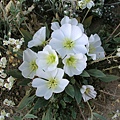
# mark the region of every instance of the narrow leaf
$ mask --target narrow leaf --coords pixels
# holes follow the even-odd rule
[[[52,120],[51,111],[51,109],[49,108],[46,113],[47,114],[44,113],[42,117],[42,120]]]
[[[84,70],[82,73],[81,75],[80,73],[80,76],[85,77],[90,77],[90,76],[87,71]]]
[[[66,88],[65,91],[67,94],[73,98],[74,98],[74,87],[73,86],[69,84]]]
[[[49,101],[48,101],[43,98],[38,98],[37,102],[35,104],[33,109],[38,109],[44,107],[46,106],[44,105],[47,105]]]
[[[75,99],[79,105],[79,103],[80,103],[82,99],[82,95],[79,88],[76,86],[74,86],[75,94]]]
[[[106,76],[102,71],[95,69],[89,69],[91,70],[87,70],[87,71],[91,76],[98,77],[105,77]]]
[[[26,118],[36,118],[38,117],[32,114],[27,114],[23,117]]]
[[[94,112],[93,115],[101,120],[108,120],[106,118],[99,114]]]
[[[120,77],[113,75],[106,75],[105,77],[101,77],[99,78],[101,81],[108,82],[114,81],[120,79]]]

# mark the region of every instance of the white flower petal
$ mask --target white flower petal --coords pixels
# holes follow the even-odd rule
[[[40,87],[45,85],[47,81],[44,80],[40,78],[36,78],[34,79],[33,79],[32,83],[32,87]]]
[[[51,89],[49,90],[45,93],[44,97],[47,101],[52,95],[53,91]]]
[[[55,22],[51,23],[51,28],[52,30],[56,30],[60,28],[59,23],[58,22]]]

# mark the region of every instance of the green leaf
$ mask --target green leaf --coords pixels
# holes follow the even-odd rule
[[[85,77],[90,77],[90,76],[87,71],[84,70],[82,73],[81,75],[80,73],[80,76]]]
[[[106,118],[101,115],[97,113],[93,112],[93,116],[94,116],[100,119],[101,120],[108,120]]]
[[[24,79],[23,77],[22,81],[19,82],[18,85],[25,86],[29,85],[27,84],[29,83],[33,80],[29,79]]]
[[[25,43],[27,47],[28,42],[31,40],[32,40],[32,36],[29,31],[27,31],[21,28],[20,30],[22,34],[24,37]]]
[[[19,78],[23,79],[23,77],[21,73],[18,69],[13,69],[15,70],[10,69],[9,71],[6,71],[6,73],[15,78]]]
[[[117,37],[115,38],[112,39],[117,43],[120,43],[120,37]]]
[[[32,114],[27,114],[23,117],[26,118],[38,118],[38,117]]]
[[[14,120],[22,120],[22,117],[20,116],[16,116],[15,115]]]
[[[72,115],[73,119],[76,119],[76,115],[77,115],[76,111],[73,109],[72,111]]]
[[[73,98],[74,98],[74,87],[73,86],[69,84],[66,88],[65,91],[67,94]]]
[[[120,79],[120,77],[113,75],[106,75],[105,77],[101,77],[99,78],[101,81],[108,82],[114,81]]]
[[[42,117],[42,120],[52,120],[51,111],[51,109],[49,108],[46,113],[47,114],[44,113]]]
[[[35,99],[35,95],[34,95],[30,97],[29,98],[29,94],[25,96],[24,97],[21,101],[18,106],[18,110],[20,110],[24,108],[31,102]]]
[[[87,70],[87,71],[91,76],[98,77],[105,77],[106,76],[102,71],[95,69],[89,69],[91,70]]]
[[[33,109],[38,109],[44,107],[46,106],[44,105],[47,105],[49,101],[48,101],[43,98],[38,98],[37,102],[35,104]]]
[[[84,22],[85,23],[83,23],[85,28],[88,28],[91,24],[93,16],[92,15],[88,17],[87,17]]]
[[[80,103],[82,99],[82,95],[79,88],[76,86],[74,86],[75,94],[75,99],[79,105],[79,103]]]

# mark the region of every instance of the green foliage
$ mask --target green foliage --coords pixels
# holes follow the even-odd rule
[[[114,81],[119,79],[120,77],[113,75],[107,75],[104,77],[99,77],[100,80],[104,82],[109,82]]]
[[[108,120],[106,118],[101,115],[97,113],[93,112],[93,114],[94,120],[98,119],[101,120]]]
[[[74,98],[74,87],[70,84],[66,87],[65,91],[67,94],[73,98]]]
[[[95,69],[89,69],[91,70],[87,70],[87,71],[91,76],[96,77],[105,77],[106,76],[102,71]]]
[[[38,118],[38,117],[32,114],[27,114],[23,117],[26,118]]]

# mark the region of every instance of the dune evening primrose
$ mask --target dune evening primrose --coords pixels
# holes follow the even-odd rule
[[[41,27],[34,35],[32,40],[28,42],[28,47],[31,48],[35,46],[42,46],[40,45],[44,44],[46,37],[46,27]]]
[[[102,46],[101,47],[101,42],[100,37],[96,34],[92,35],[91,35],[89,39],[89,43],[87,47],[88,49],[88,56],[92,56],[90,57],[94,60],[102,58],[106,57],[105,56],[105,52]]]
[[[82,92],[82,97],[84,101],[85,102],[89,101],[88,100],[93,98],[94,100],[97,94],[97,92],[95,91],[93,86],[89,85],[83,85],[81,89],[80,90],[81,94]]]
[[[70,19],[68,16],[64,16],[64,18],[62,19],[60,23],[62,24],[60,25],[67,24],[75,25],[79,27],[81,27],[79,28],[83,31],[81,32],[84,32],[84,29],[82,24],[80,22],[79,24],[76,18],[74,18]],[[58,22],[55,22],[51,23],[51,28],[52,30],[56,30],[60,28],[60,26]]]
[[[52,49],[50,45],[46,45],[43,50],[43,51],[38,52],[38,60],[37,58],[36,62],[38,66],[39,67],[44,70],[52,71],[52,70],[56,69],[58,62],[58,57],[56,52],[54,52],[56,51]]]
[[[81,74],[84,69],[85,69],[87,65],[86,60],[87,62],[87,57],[83,54],[82,53],[76,54],[71,54],[73,53],[69,54],[63,59],[64,69],[65,73],[69,75],[70,76],[77,75]]]
[[[67,55],[69,53],[83,53],[83,54],[87,53],[87,49],[86,49],[85,45],[88,44],[88,37],[83,33],[79,27],[74,25],[68,24],[64,24],[60,27],[61,28],[54,31],[53,32],[51,36],[53,38],[51,39],[49,44],[53,47],[52,48],[56,50],[62,58],[64,58],[66,54]]]
[[[23,63],[19,66],[19,70],[22,71],[22,75],[26,78],[28,78],[33,79],[36,74],[36,72],[38,68],[37,63],[36,65],[37,54],[38,53],[36,53],[30,49],[29,48],[24,51],[23,52]]]
[[[38,89],[36,91],[36,96],[41,97],[45,96],[43,97],[47,100],[51,97],[53,93],[59,93],[63,91],[68,84],[70,82],[66,79],[63,79],[64,74],[64,70],[63,70],[59,68],[54,69],[56,70],[50,71],[42,71],[40,68],[37,72],[37,75],[40,77],[38,78],[33,79],[32,86]]]

